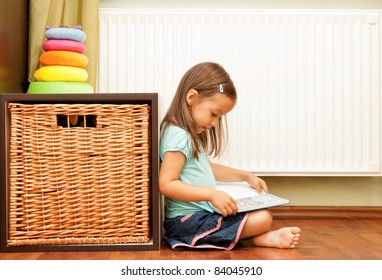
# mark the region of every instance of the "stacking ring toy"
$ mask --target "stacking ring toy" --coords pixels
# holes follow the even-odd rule
[[[59,51],[70,51],[74,52],[83,53],[85,52],[86,48],[84,44],[80,42],[72,40],[59,40],[51,39],[53,40],[48,40],[44,42],[42,46],[45,51],[52,51],[56,50]]]
[[[83,42],[86,40],[86,36],[84,32],[82,30],[74,28],[58,27],[60,28],[50,28],[46,31],[45,36],[48,39],[63,39],[74,40],[79,42]]]
[[[27,93],[30,94],[46,94],[57,93],[61,94],[74,93],[94,93],[93,88],[89,83],[71,82],[32,82],[29,86]]]
[[[88,78],[88,74],[86,70],[82,68],[69,66],[43,66],[35,71],[34,75],[35,81],[48,82],[62,82],[66,81],[71,82],[86,82]]]
[[[67,66],[80,67],[84,67],[88,64],[89,60],[88,60],[87,56],[81,53],[66,51],[50,51],[43,53],[40,57],[40,63],[45,66],[58,65]]]

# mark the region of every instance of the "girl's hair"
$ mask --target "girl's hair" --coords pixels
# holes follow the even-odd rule
[[[193,157],[197,159],[200,151],[199,144],[200,142],[207,154],[215,157],[220,155],[225,147],[228,139],[228,135],[226,127],[226,118],[223,125],[221,117],[217,126],[198,134],[192,117],[190,108],[187,102],[187,95],[190,90],[196,90],[198,93],[198,98],[210,97],[216,93],[224,94],[236,101],[237,97],[235,87],[228,73],[219,64],[211,62],[204,62],[196,65],[191,68],[185,73],[180,82],[173,100],[161,124],[162,130],[162,136],[170,124],[175,125],[185,130],[191,135],[193,152]]]

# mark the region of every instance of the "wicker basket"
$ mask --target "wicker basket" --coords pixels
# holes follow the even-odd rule
[[[31,245],[105,244],[138,243],[145,243],[150,241],[150,121],[150,105],[144,104],[25,104],[9,103],[11,117],[10,156],[9,220],[8,246]]]

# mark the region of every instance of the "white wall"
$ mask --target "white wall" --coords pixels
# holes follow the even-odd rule
[[[236,8],[240,9],[244,8],[276,9],[358,9],[382,9],[382,0],[234,0],[236,1],[228,0],[195,0],[191,1],[169,0],[144,0],[146,1],[138,0],[99,0],[100,8],[108,7],[109,8],[188,8]]]

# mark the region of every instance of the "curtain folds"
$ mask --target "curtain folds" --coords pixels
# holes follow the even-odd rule
[[[85,67],[89,76],[88,81],[96,91],[98,59],[98,45],[99,31],[98,16],[99,0],[30,0],[29,9],[29,45],[28,62],[29,66],[28,73],[28,81],[33,83],[35,80],[33,76],[35,71],[40,67],[39,58],[43,52],[42,45],[45,40],[45,26],[58,27],[61,25],[69,27],[81,26],[86,35],[86,40],[84,43],[86,47],[86,55],[89,59],[89,64]]]

